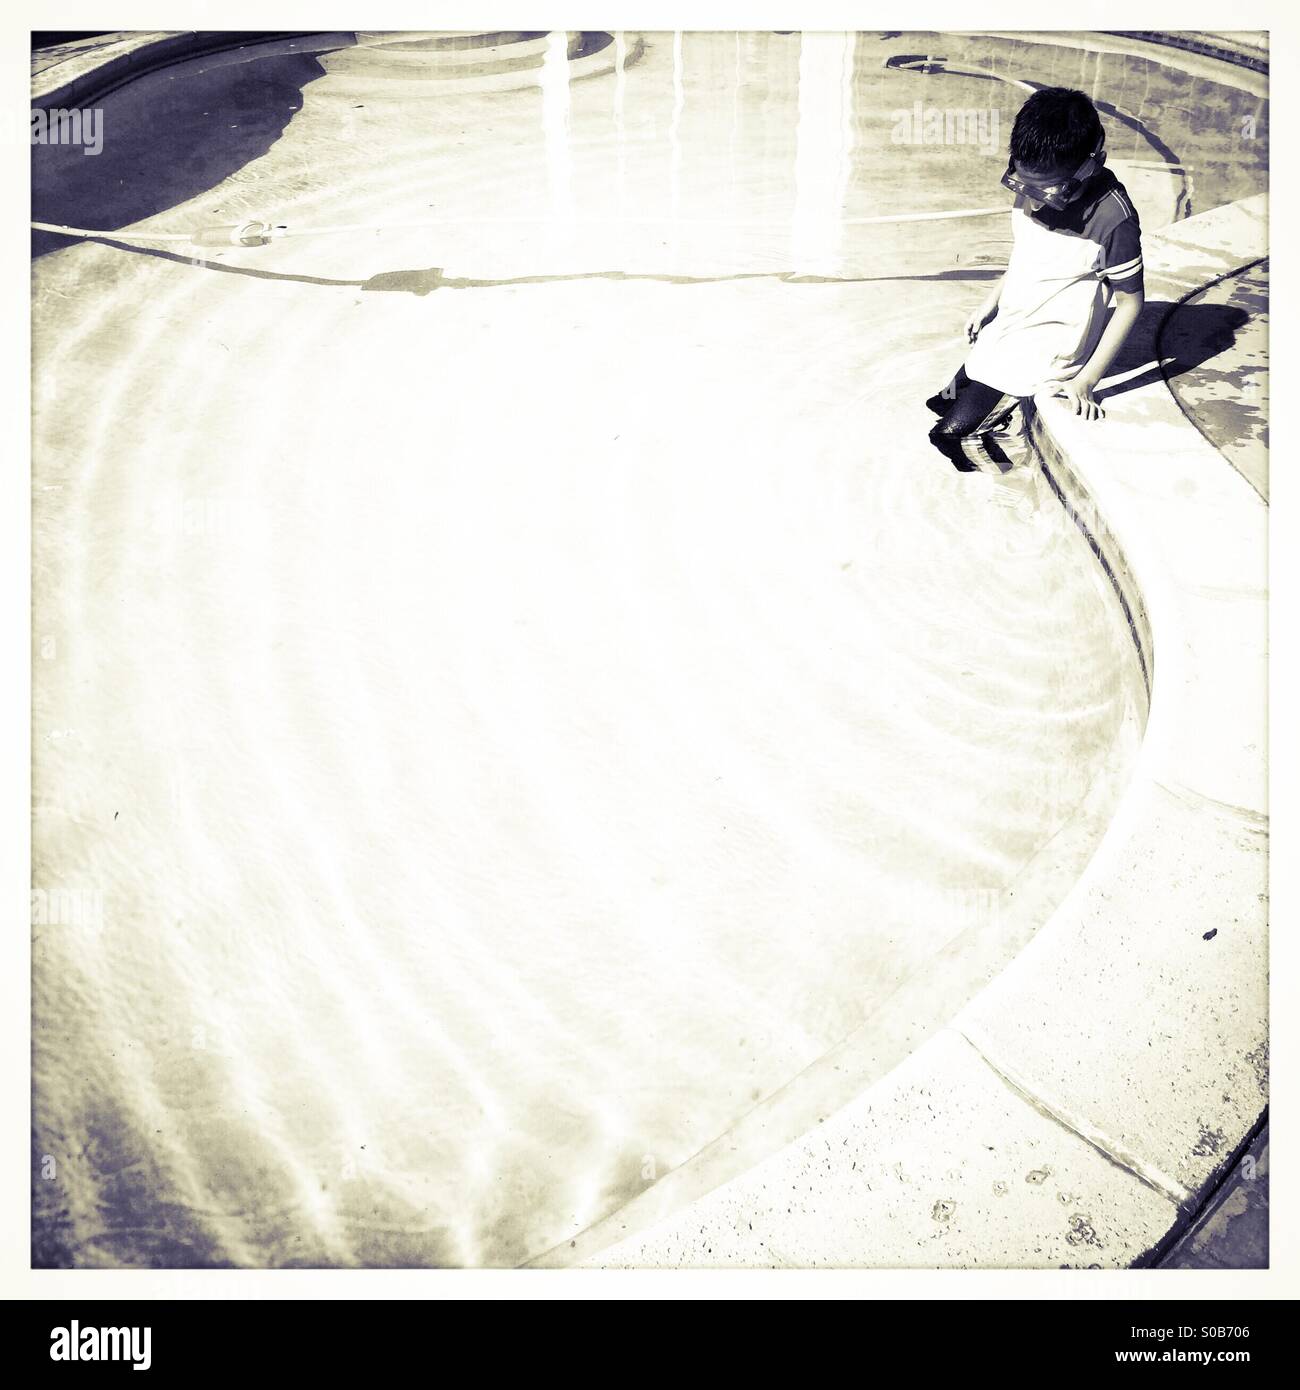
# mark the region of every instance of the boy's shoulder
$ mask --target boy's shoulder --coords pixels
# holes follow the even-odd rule
[[[1089,189],[1084,201],[1087,206],[1086,223],[1091,231],[1109,232],[1121,223],[1130,220],[1137,224],[1140,220],[1137,211],[1122,182],[1107,168],[1099,172],[1096,187]]]
[[[1041,212],[1036,219],[1050,230],[1070,236],[1081,236],[1091,241],[1104,242],[1124,223],[1131,221],[1135,229],[1140,227],[1139,215],[1124,186],[1111,170],[1103,167],[1091,180],[1081,196],[1066,208],[1049,216]]]

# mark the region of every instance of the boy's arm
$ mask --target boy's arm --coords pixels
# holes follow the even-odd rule
[[[1100,381],[1139,317],[1144,301],[1144,292],[1140,288],[1134,291],[1115,291],[1113,311],[1094,352],[1074,379],[1075,384],[1086,387],[1091,391]]]
[[[1117,200],[1130,214],[1116,223],[1104,240],[1098,272],[1110,288],[1113,307],[1100,339],[1088,360],[1074,377],[1057,390],[1077,414],[1089,419],[1102,418],[1104,413],[1093,392],[1111,364],[1140,314],[1144,301],[1140,222],[1125,194]]]

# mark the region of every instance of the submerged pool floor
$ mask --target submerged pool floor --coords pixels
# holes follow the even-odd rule
[[[1077,875],[1092,843],[1070,830],[1084,806],[1100,825],[1139,741],[1144,699],[1127,629],[1089,550],[1039,474],[959,474],[925,444],[925,399],[961,359],[960,324],[988,284],[951,225],[875,238],[846,217],[996,202],[997,159],[945,149],[930,170],[879,133],[887,101],[927,79],[880,68],[905,36],[642,35],[623,69],[552,89],[415,97],[301,54],[181,65],[107,98],[105,160],[139,164],[39,167],[34,217],[109,227],[116,212],[178,228],[260,214],[301,226],[447,219],[444,226],[293,239],[216,254],[49,240],[34,263],[35,884],[81,905],[75,920],[38,923],[34,949],[36,1154],[58,1156],[59,1181],[37,1191],[37,1263],[86,1265],[517,1264],[572,1236],[691,1159],[901,998],[920,1030],[943,1023],[951,996],[925,986],[930,962],[969,954],[967,994],[1023,942]],[[161,138],[194,143],[164,204],[143,151]],[[1060,50],[1008,52],[988,51],[1045,79]],[[828,129],[846,130],[833,168],[811,152]],[[838,106],[809,87],[839,62]],[[999,85],[1005,130],[1019,99]]]

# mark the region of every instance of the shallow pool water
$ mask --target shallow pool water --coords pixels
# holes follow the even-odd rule
[[[1000,217],[880,228],[862,218],[999,205],[1000,152],[897,142],[897,112],[931,100],[999,111],[1003,143],[1023,91],[989,75],[1085,84],[1139,123],[1107,122],[1145,219],[1154,224],[1255,188],[1214,111],[1184,146],[1186,87],[1148,61],[1048,45],[917,35],[646,34],[544,50],[541,84],[520,87],[416,74],[424,45],[245,50],[164,68],[106,97],[104,155],[34,150],[34,218],[86,227],[190,228],[260,215],[297,229],[366,228],[225,250],[36,238],[34,435],[35,1152],[56,1174],[36,1184],[36,1261],[88,1265],[515,1264],[568,1239],[685,1164],[891,1009],[923,1037],[1028,938],[1085,863],[1139,741],[1146,697],[1125,623],[1093,555],[1038,473],[958,475],[924,444],[924,401],[961,358],[956,333],[1006,246]],[[867,1047],[849,1077],[822,1078],[807,1105],[872,1078]],[[937,48],[968,75],[885,66]]]

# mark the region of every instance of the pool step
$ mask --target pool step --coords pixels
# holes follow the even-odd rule
[[[482,32],[447,31],[356,31],[356,38],[359,45],[383,47],[399,50],[432,51],[447,53],[480,50],[484,48],[505,46],[545,38],[547,31],[504,31]]]
[[[423,38],[357,33],[357,47],[365,49],[376,64],[395,63],[404,69],[421,68],[441,77],[461,75],[471,70],[485,69],[502,64],[523,67],[544,56],[550,44],[550,34],[546,31],[528,32],[436,35]],[[570,49],[573,39],[581,35],[570,35]]]
[[[332,77],[356,77],[425,85],[429,92],[508,90],[540,85],[553,35],[543,32],[508,31],[467,34],[416,33],[403,31],[387,34],[358,31],[356,44],[320,57],[321,64]],[[602,31],[567,31],[566,54],[570,79],[613,70],[615,49],[612,35]]]

